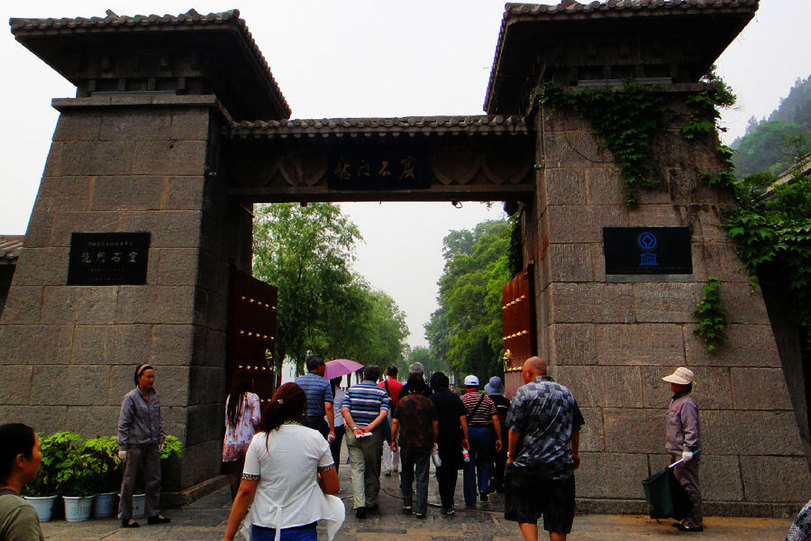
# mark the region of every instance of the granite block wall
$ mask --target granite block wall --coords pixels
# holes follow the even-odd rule
[[[642,192],[639,208],[632,211],[624,204],[622,179],[611,154],[585,120],[565,111],[540,110],[537,116],[538,148],[537,198],[524,209],[524,257],[536,261],[538,351],[549,362],[551,375],[571,389],[581,405],[586,421],[582,438],[582,466],[577,475],[581,509],[614,512],[644,512],[641,479],[669,463],[664,450],[664,415],[671,393],[661,378],[682,364],[696,371],[695,398],[701,410],[703,450],[701,477],[709,513],[783,514],[806,501],[811,488],[807,457],[808,443],[802,440],[761,291],[750,286],[748,275],[721,225],[720,210],[732,201],[730,194],[702,185],[699,172],[720,168],[713,151],[718,141],[691,143],[681,137],[678,124],[685,113],[679,96],[672,96],[673,125],[655,141],[657,169],[661,183],[656,190]],[[690,228],[693,274],[629,277],[606,276],[602,239],[603,227],[681,226]],[[704,342],[693,334],[697,321],[693,314],[710,275],[721,278],[723,301],[728,313],[730,343],[709,355]]]
[[[160,394],[167,431],[186,443],[182,474],[182,486],[189,486],[219,473],[220,426],[225,382],[225,334],[227,326],[227,287],[230,263],[250,268],[250,214],[230,204],[217,172],[220,121],[211,100],[177,98],[160,107],[130,99],[125,108],[91,99],[59,100],[60,116],[14,280],[0,323],[0,375],[5,383],[0,390],[0,418],[28,423],[44,433],[66,429],[90,436],[115,434],[121,397],[133,387],[132,376],[135,365],[147,361],[156,367],[156,388]],[[71,232],[136,232],[151,232],[146,285],[66,286]]]

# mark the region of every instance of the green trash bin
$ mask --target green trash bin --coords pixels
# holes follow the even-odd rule
[[[672,495],[675,486],[681,487],[679,482],[675,477],[671,468],[667,468],[654,474],[643,480],[642,482],[648,507],[649,516],[654,519],[667,518],[675,518],[674,502]]]

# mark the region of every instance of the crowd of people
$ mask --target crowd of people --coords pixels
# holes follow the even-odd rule
[[[230,474],[233,502],[224,539],[233,539],[241,526],[252,540],[315,540],[317,522],[325,521],[330,540],[345,519],[344,503],[334,495],[340,491],[338,476],[342,439],[346,440],[351,472],[353,509],[357,520],[379,511],[381,461],[388,476],[399,471],[403,513],[423,519],[427,516],[430,463],[434,461],[442,514],[453,515],[458,470],[462,469],[464,506],[475,509],[477,500],[486,501],[492,492],[504,492],[504,517],[517,523],[525,540],[537,540],[539,519],[552,541],[563,541],[572,529],[575,506],[574,470],[580,466],[580,431],[585,422],[571,391],[548,376],[545,361],[535,356],[525,361],[521,371],[523,383],[508,401],[502,379],[492,376],[482,393],[477,375],[464,377],[464,393],[454,393],[447,375],[436,371],[427,383],[421,363],[411,364],[405,384],[397,381],[397,367],[389,367],[383,380],[377,366],[365,366],[362,381],[345,390],[339,385],[342,378],[325,379],[325,360],[316,354],[306,359],[308,374],[279,387],[260,415],[258,396],[250,391],[250,379],[237,372],[225,405],[225,433],[222,458],[225,471]],[[159,507],[161,473],[159,455],[165,436],[153,366],[143,363],[134,370],[135,389],[125,395],[119,417],[118,440],[123,467],[119,513],[122,528],[140,527],[132,517],[133,480],[140,472],[145,480],[147,523],[168,524]],[[0,541],[43,539],[36,512],[19,496],[23,485],[35,479],[42,458],[36,433],[23,423],[0,425]],[[685,532],[704,530],[699,480],[700,442],[698,407],[691,396],[694,373],[681,366],[662,379],[670,384],[673,393],[666,416],[667,449],[676,476],[691,502],[689,513],[674,526]]]

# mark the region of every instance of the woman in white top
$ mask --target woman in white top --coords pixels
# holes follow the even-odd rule
[[[330,444],[331,451],[337,473],[339,471],[342,440],[345,434],[345,423],[341,411],[341,405],[345,396],[345,391],[340,385],[344,376],[330,379],[335,404],[334,413],[334,421],[335,437]]]
[[[261,408],[259,396],[254,393],[250,392],[252,382],[250,374],[244,370],[240,370],[235,373],[231,391],[226,399],[225,412],[225,423],[226,429],[224,438],[222,459],[224,472],[229,476],[232,500],[236,495],[244,463],[244,459],[251,440],[261,420]]]
[[[300,424],[306,413],[306,397],[301,387],[294,383],[287,383],[279,388],[264,411],[261,429],[254,437],[247,452],[241,483],[229,517],[225,537],[227,541],[234,539],[240,524],[248,512],[251,526],[251,541],[276,540],[280,541],[317,540],[316,525],[318,520],[328,520],[327,533],[331,540],[344,518],[344,506],[340,500],[332,495],[339,491],[339,482],[328,443],[319,432]]]

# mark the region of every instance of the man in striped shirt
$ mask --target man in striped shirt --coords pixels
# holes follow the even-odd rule
[[[329,381],[323,377],[326,369],[323,357],[319,355],[314,354],[307,357],[305,362],[309,373],[296,379],[295,383],[301,387],[305,394],[307,401],[307,417],[302,424],[319,431],[330,444],[335,439],[334,422],[334,411],[333,404],[334,400],[331,386]]]
[[[378,366],[367,366],[364,370],[363,382],[347,389],[341,410],[347,427],[347,447],[351,463],[353,495],[355,512],[358,519],[364,519],[368,513],[378,509],[377,499],[380,487],[380,472],[383,437],[382,423],[386,420],[389,408],[389,399],[386,391],[375,384],[381,374]]]
[[[491,454],[491,447],[494,446],[497,452],[501,450],[502,445],[500,424],[494,403],[489,397],[479,391],[479,379],[474,375],[467,375],[464,380],[466,391],[461,398],[466,410],[470,448],[470,461],[465,463],[463,467],[463,491],[466,507],[471,508],[475,507],[476,499],[477,477],[479,493],[482,502],[488,501]],[[495,433],[495,443],[491,429],[491,425]]]

